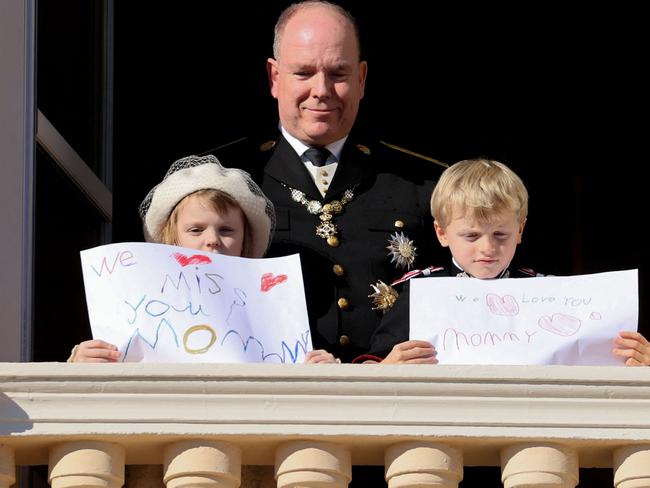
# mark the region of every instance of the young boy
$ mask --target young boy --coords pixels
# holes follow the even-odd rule
[[[269,246],[275,225],[275,215],[273,205],[245,171],[232,168],[224,168],[213,155],[202,157],[190,156],[174,162],[161,182],[152,189],[139,207],[139,212],[144,224],[144,233],[147,241],[174,245],[232,256],[255,258],[263,257]],[[74,348],[69,362],[116,362],[120,357],[120,353],[114,345],[96,339],[83,342]],[[332,355],[321,349],[307,353],[305,363],[336,362]]]
[[[484,279],[521,278],[537,276],[531,269],[510,269],[510,264],[521,241],[528,210],[528,193],[521,179],[504,164],[492,160],[477,159],[462,161],[445,170],[435,188],[431,200],[431,210],[436,234],[441,246],[450,248],[452,260],[450,267],[431,267],[421,271],[412,271],[391,285],[403,284],[403,289],[393,308],[388,310],[372,339],[369,355],[358,358],[355,362],[408,363],[437,364],[436,351],[429,342],[409,339],[409,279],[417,277],[452,276]],[[621,332],[615,341],[616,347],[613,353],[626,359],[626,365],[650,365],[650,343],[638,332]]]

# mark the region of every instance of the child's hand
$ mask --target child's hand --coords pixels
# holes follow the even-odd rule
[[[396,345],[380,364],[437,364],[438,361],[436,357],[437,353],[432,344],[426,341],[418,340],[409,340]]]
[[[305,357],[304,363],[308,364],[323,363],[341,363],[335,356],[323,349],[319,349],[308,352]]]
[[[614,341],[616,347],[612,350],[614,354],[621,357],[626,358],[625,363],[626,366],[650,366],[650,343],[645,339],[643,335],[637,332],[622,331]]]
[[[121,354],[116,346],[101,340],[89,340],[81,343],[74,348],[71,356],[68,360],[68,362],[93,362],[97,363],[110,362],[116,362],[121,356]]]

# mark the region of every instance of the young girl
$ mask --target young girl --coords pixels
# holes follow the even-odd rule
[[[213,155],[203,157],[189,156],[174,162],[161,182],[151,190],[140,206],[139,211],[144,224],[144,232],[146,241],[174,245],[232,256],[255,258],[263,257],[269,246],[275,225],[274,207],[246,172],[232,168],[224,168]],[[82,342],[73,349],[69,362],[116,362],[121,358],[117,347],[98,339]],[[335,363],[335,357],[323,350],[307,352],[305,363]]]

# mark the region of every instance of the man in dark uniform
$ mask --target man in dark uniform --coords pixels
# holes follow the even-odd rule
[[[434,160],[415,156],[384,143],[373,143],[350,134],[364,93],[367,65],[360,58],[359,39],[355,22],[348,12],[333,4],[318,2],[304,2],[290,6],[280,17],[275,29],[274,56],[267,63],[272,95],[278,100],[281,134],[271,139],[252,139],[217,150],[215,154],[226,165],[248,169],[277,209],[277,228],[268,257],[300,253],[314,348],[324,348],[345,362],[367,351],[370,339],[381,318],[382,311],[373,309],[371,285],[380,280],[388,283],[419,263],[431,262],[429,254],[424,251],[434,234],[428,210],[433,183],[440,171]]]

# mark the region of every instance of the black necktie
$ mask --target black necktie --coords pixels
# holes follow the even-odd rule
[[[319,167],[324,165],[330,155],[330,151],[322,147],[311,147],[304,153],[305,157],[315,166]]]

